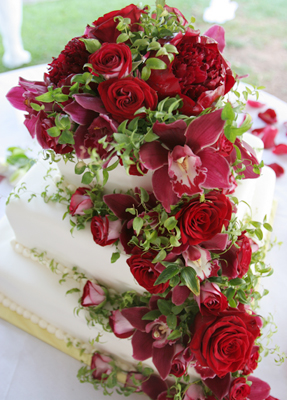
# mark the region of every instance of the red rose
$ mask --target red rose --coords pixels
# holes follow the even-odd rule
[[[231,386],[229,392],[229,400],[246,400],[247,397],[250,393],[250,386],[246,383],[246,379],[242,377],[238,378],[237,378],[232,381]]]
[[[93,24],[96,28],[91,29],[90,34],[94,35],[96,38],[102,42],[116,43],[117,38],[121,32],[116,28],[119,22],[118,18],[115,21],[115,17],[120,16],[124,18],[129,18],[131,21],[131,30],[140,30],[138,23],[140,22],[141,15],[143,10],[132,4],[120,10],[116,10],[106,14],[102,17],[98,18]]]
[[[111,113],[112,117],[121,122],[127,119],[131,120],[135,117],[135,113],[139,108],[144,107],[154,110],[157,104],[157,96],[155,91],[141,79],[130,77],[120,79],[112,78],[99,84],[98,90],[101,98],[107,111]],[[136,115],[140,117],[144,117],[145,113]]]
[[[121,338],[127,338],[133,335],[135,329],[130,323],[122,314],[120,310],[113,310],[109,318],[109,324],[112,330],[116,337]]]
[[[91,63],[94,70],[96,74],[104,75],[102,76],[106,79],[115,78],[121,78],[129,75],[132,69],[132,55],[130,49],[126,44],[122,43],[116,44],[108,43],[104,43],[101,48],[91,55],[89,59],[89,63]]]
[[[227,373],[237,371],[243,369],[250,357],[255,339],[261,334],[257,324],[256,318],[244,312],[235,309],[226,311],[219,316],[203,316],[198,312],[193,327],[193,334],[190,345],[190,349],[194,354],[199,364],[204,367],[210,367],[219,378],[224,377]]]
[[[200,311],[202,315],[211,315],[209,314],[218,315],[228,307],[228,302],[226,296],[222,294],[219,287],[214,283],[206,281],[200,288],[200,296],[195,296],[195,300],[197,301]]]
[[[99,285],[91,282],[92,281],[87,281],[84,287],[81,301],[81,305],[85,307],[93,306],[97,306],[101,304],[106,301],[106,294],[104,289]]]
[[[181,233],[181,239],[183,244],[188,243],[191,245],[195,245],[213,238],[216,234],[221,232],[223,227],[227,228],[232,214],[232,205],[229,199],[225,195],[215,191],[210,191],[205,197],[205,201],[200,203],[200,196],[197,196],[189,201],[175,216],[178,221],[178,223]]]
[[[86,49],[84,42],[81,41],[80,38],[73,38],[65,47],[65,48],[56,59],[53,60],[51,64],[49,64],[50,68],[49,69],[48,75],[50,79],[54,84],[59,86],[63,82],[64,82],[67,76],[71,74],[80,74],[84,72],[83,67],[88,61],[90,54]]]
[[[94,354],[91,361],[91,370],[95,370],[92,374],[93,378],[97,380],[106,380],[111,373],[113,369],[111,365],[109,364],[113,361],[109,356],[98,354],[100,353],[94,353]],[[102,376],[105,375],[107,376]]]
[[[101,246],[105,246],[110,245],[117,241],[119,237],[121,226],[120,220],[110,221],[107,216],[103,217],[99,216],[94,216],[91,222],[91,230],[94,240],[97,244]]]
[[[72,196],[71,199],[69,209],[70,214],[74,216],[75,214],[80,215],[85,215],[84,211],[89,209],[93,207],[93,203],[90,197],[87,193],[89,189],[85,187],[79,187]]]
[[[131,272],[140,286],[144,287],[148,292],[153,294],[162,293],[167,289],[169,285],[169,281],[165,283],[154,286],[154,284],[160,274],[164,268],[161,264],[157,263],[158,264],[154,264],[149,260],[150,255],[148,253],[144,254],[137,254],[132,256],[127,260],[127,264],[129,265]]]
[[[228,278],[233,279],[237,277],[241,278],[247,273],[251,261],[252,251],[249,238],[248,239],[245,235],[243,231],[242,234],[237,238],[236,245],[232,245],[228,251],[222,254],[221,258],[222,274]]]
[[[259,346],[253,346],[253,347],[250,358],[247,362],[242,372],[243,372],[243,375],[248,375],[252,373],[257,367],[258,366],[259,354]]]

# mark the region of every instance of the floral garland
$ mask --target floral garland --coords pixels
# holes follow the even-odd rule
[[[83,36],[72,39],[58,57],[51,62],[42,82],[31,82],[20,78],[18,85],[6,95],[14,107],[26,112],[25,124],[32,137],[36,137],[48,156],[55,160],[59,154],[67,161],[77,159],[75,173],[81,175],[83,185],[68,197],[68,211],[72,217],[72,228],[83,229],[89,222],[94,240],[100,246],[114,245],[117,250],[113,253],[111,262],[116,262],[122,252],[128,255],[127,266],[135,279],[146,291],[144,297],[130,292],[119,296],[109,296],[107,288],[88,280],[83,290],[80,308],[86,308],[90,316],[88,323],[100,323],[120,339],[131,338],[134,359],[141,362],[151,357],[158,374],[143,369],[127,373],[123,394],[142,391],[155,400],[217,400],[273,400],[268,384],[250,375],[258,365],[262,320],[250,307],[262,297],[256,290],[259,276],[272,273],[262,262],[262,251],[254,240],[263,238],[260,222],[252,221],[245,223],[236,219],[237,201],[233,194],[239,180],[258,178],[261,167],[252,148],[240,138],[252,125],[247,114],[242,124],[238,125],[238,115],[245,108],[236,89],[236,79],[222,53],[225,45],[224,30],[216,25],[202,35],[190,25],[180,11],[158,0],[154,12],[148,6],[140,8],[132,4],[120,10],[108,13],[87,26]],[[151,173],[152,190],[133,188],[127,193],[104,194],[110,171],[123,164],[128,174],[139,176]],[[116,385],[117,373],[112,357],[94,353],[90,370],[84,368],[78,373],[81,380],[112,387]],[[233,107],[224,96],[231,91],[239,98]],[[190,370],[196,371],[199,379],[191,381],[189,375]],[[265,219],[262,227],[272,230]]]

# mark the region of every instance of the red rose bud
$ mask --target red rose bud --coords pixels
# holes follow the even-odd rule
[[[119,310],[115,310],[117,311],[112,311],[111,315],[109,318],[109,323],[115,336],[119,338],[126,338],[130,337],[134,333],[135,329],[129,322],[122,314]]]
[[[273,124],[277,122],[277,116],[276,112],[272,109],[269,108],[264,112],[258,114],[258,117],[264,121],[265,123],[269,124]]]
[[[85,210],[87,210],[93,208],[93,203],[90,197],[87,193],[90,189],[83,187],[79,187],[72,196],[71,199],[69,209],[70,214],[74,216],[75,215],[85,215]]]
[[[190,345],[190,349],[194,354],[198,362],[201,366],[211,368],[220,379],[230,372],[234,372],[243,369],[250,357],[253,347],[255,339],[260,335],[260,330],[257,325],[256,319],[252,316],[236,309],[223,312],[220,316],[202,316],[199,312],[196,316],[193,327],[193,334]]]
[[[222,254],[220,258],[221,262],[222,270],[222,275],[226,276],[230,279],[238,278],[242,278],[247,272],[249,268],[250,262],[251,262],[252,250],[249,238],[248,239],[243,232],[238,238],[236,242],[236,246],[232,245],[230,249],[226,252]]]
[[[97,380],[106,380],[111,373],[112,371],[112,367],[110,364],[113,360],[109,357],[105,355],[102,355],[98,353],[94,353],[94,354],[91,361],[91,370],[94,370],[92,374],[93,378]]]
[[[216,234],[221,232],[223,227],[227,228],[232,214],[232,205],[229,199],[225,195],[215,191],[210,191],[205,197],[205,201],[200,203],[200,195],[190,200],[175,216],[178,221],[178,225],[181,232],[181,239],[183,244],[188,243],[191,245],[195,245],[204,242],[213,238]]]
[[[99,305],[103,306],[106,301],[107,293],[105,289],[99,285],[91,282],[92,281],[87,281],[84,287],[81,301],[81,305],[85,307],[94,306],[99,306]]]
[[[141,392],[142,390],[142,382],[146,380],[147,378],[142,374],[135,371],[132,371],[128,372],[126,380],[124,387],[130,387],[136,389],[135,392]]]
[[[81,74],[84,72],[83,67],[88,61],[90,53],[86,49],[84,42],[81,41],[80,38],[73,38],[65,47],[65,48],[56,59],[53,60],[51,64],[49,64],[50,68],[49,69],[48,75],[50,79],[54,84],[59,86],[64,82],[68,75],[73,74]]]
[[[246,400],[246,399],[250,393],[250,387],[246,382],[246,378],[241,377],[233,380],[229,391],[229,400]]]
[[[130,77],[126,77],[121,79],[112,78],[100,83],[98,89],[101,98],[107,111],[111,114],[113,118],[119,122],[121,122],[127,119],[130,120],[135,118],[135,112],[142,107],[145,107],[154,110],[157,105],[157,95],[155,91],[141,79]],[[137,115],[139,117],[145,117],[145,112]]]
[[[104,43],[101,48],[94,53],[90,55],[89,61],[92,65],[93,70],[92,73],[102,75],[105,79],[116,78],[121,78],[129,75],[132,69],[132,55],[130,49],[126,44],[122,43],[116,44],[108,43]]]
[[[252,352],[250,358],[247,362],[243,370],[243,375],[248,375],[252,373],[257,367],[259,358],[259,346],[253,346]]]
[[[148,254],[137,254],[132,256],[127,260],[127,264],[129,265],[131,272],[136,280],[140,286],[144,287],[148,292],[153,294],[162,293],[169,287],[169,281],[155,286],[154,285],[157,279],[164,268],[161,264],[157,263],[158,264],[154,264],[150,261]]]
[[[184,400],[206,400],[206,399],[202,386],[195,384],[191,384],[188,388],[183,399]]]
[[[185,350],[183,346],[178,344],[175,348],[175,353],[176,353],[172,361],[172,364],[170,374],[171,374],[177,377],[180,377],[184,375],[187,369],[187,362],[184,357],[184,352]]]
[[[228,302],[226,296],[222,294],[219,287],[214,283],[206,281],[200,288],[200,296],[195,296],[195,300],[197,301],[201,314],[204,315],[212,314],[217,315],[228,307]]]
[[[91,222],[91,230],[94,240],[97,244],[101,246],[105,246],[110,245],[117,241],[119,237],[121,228],[121,221],[119,220],[113,221],[109,221],[108,217],[94,216]]]

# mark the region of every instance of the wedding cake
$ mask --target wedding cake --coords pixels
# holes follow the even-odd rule
[[[261,296],[257,289],[258,281],[266,272],[264,261],[275,180],[274,172],[260,163],[262,142],[247,132],[252,124],[248,115],[239,123],[240,114],[244,113],[244,104],[236,88],[236,80],[222,53],[224,49],[224,31],[219,27],[212,27],[203,36],[191,26],[179,10],[158,1],[154,11],[131,5],[103,16],[87,27],[83,36],[72,39],[58,57],[52,61],[42,83],[21,79],[7,96],[13,106],[26,112],[24,124],[43,148],[45,157],[32,167],[8,198],[5,218],[0,223],[1,278],[0,287],[2,305],[13,312],[19,326],[57,346],[62,342],[90,366],[80,368],[79,380],[110,388],[115,387],[124,394],[143,392],[154,400],[177,399],[232,399],[271,400],[269,384],[251,375],[259,360],[262,320],[254,311]]]

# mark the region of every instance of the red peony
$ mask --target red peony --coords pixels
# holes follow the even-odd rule
[[[247,273],[251,261],[252,251],[249,238],[245,234],[245,230],[238,238],[235,245],[232,245],[229,250],[221,255],[222,274],[227,277],[231,279],[237,278],[237,277],[241,278]]]
[[[246,383],[246,379],[242,377],[233,380],[229,391],[229,400],[245,400],[247,399],[249,394],[250,394],[250,386]]]
[[[118,220],[114,221],[110,221],[107,216],[103,217],[99,216],[94,216],[91,222],[91,230],[94,240],[98,245],[103,246],[111,245],[117,241],[119,237],[121,226],[121,222]]]
[[[106,14],[98,19],[92,23],[95,27],[90,30],[90,35],[94,35],[98,40],[102,42],[115,43],[117,38],[121,32],[116,28],[120,20],[114,18],[121,15],[124,18],[129,18],[131,21],[131,30],[140,30],[138,23],[140,22],[140,18],[143,10],[132,4],[120,10],[116,10]]]
[[[104,79],[117,78],[121,78],[129,75],[132,69],[132,55],[130,49],[126,44],[122,43],[117,44],[109,43],[104,43],[101,48],[94,53],[90,55],[89,61],[92,65],[93,70],[92,74],[98,74],[103,75]]]
[[[206,241],[214,237],[216,234],[221,232],[223,227],[227,228],[232,214],[232,205],[229,199],[225,195],[215,191],[210,191],[205,197],[205,201],[200,203],[200,196],[197,196],[190,200],[175,216],[178,221],[178,225],[181,232],[181,239],[183,244],[188,243],[191,245],[195,245]]]
[[[127,260],[127,264],[129,265],[131,272],[140,286],[144,287],[148,292],[154,294],[159,293],[163,293],[169,286],[169,281],[165,283],[154,286],[154,284],[160,274],[164,268],[161,264],[157,263],[158,264],[153,264],[150,259],[150,255],[148,253],[144,254],[137,254],[132,256]]]
[[[131,120],[131,119],[135,118],[135,113],[139,108],[144,107],[154,110],[157,104],[157,96],[155,91],[141,79],[130,77],[120,79],[112,78],[99,84],[98,91],[106,109],[112,116],[115,119],[119,122],[121,122],[127,119]],[[136,115],[140,117],[144,117],[146,113]]]
[[[71,199],[69,209],[70,214],[74,216],[75,214],[78,215],[85,215],[85,210],[87,210],[93,207],[93,203],[90,197],[87,193],[89,189],[85,187],[79,187],[72,196]]]
[[[220,379],[230,372],[234,372],[243,369],[250,357],[253,347],[255,339],[261,334],[257,324],[256,318],[244,312],[234,309],[223,313],[219,316],[202,316],[199,312],[196,317],[193,328],[194,333],[191,340],[190,347],[198,362],[201,366],[211,368]]]
[[[80,74],[84,72],[83,67],[88,61],[90,54],[86,49],[84,42],[81,41],[80,38],[73,38],[65,47],[65,48],[56,59],[53,60],[51,64],[49,64],[50,68],[49,69],[48,75],[50,79],[55,85],[60,86],[65,80],[68,75],[73,74]]]

